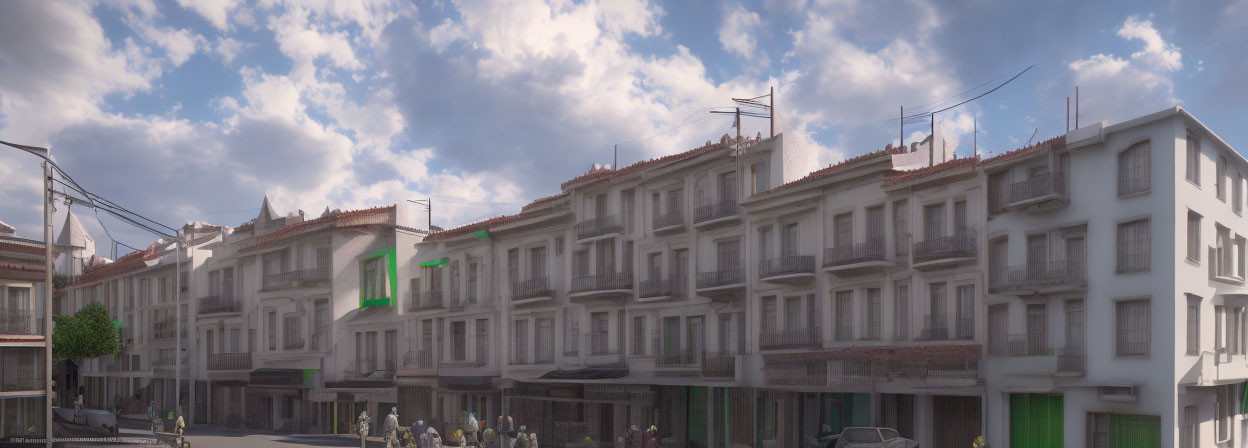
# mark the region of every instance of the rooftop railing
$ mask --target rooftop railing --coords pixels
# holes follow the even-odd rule
[[[880,236],[864,242],[838,247],[825,249],[824,258],[824,267],[834,267],[874,261],[886,261],[886,240]]]
[[[577,223],[576,230],[578,239],[586,239],[595,237],[623,232],[624,228],[619,222],[615,215],[609,215],[590,219]]]

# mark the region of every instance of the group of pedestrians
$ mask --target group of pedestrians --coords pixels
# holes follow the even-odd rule
[[[383,422],[382,435],[386,448],[441,448],[445,447],[504,448],[539,448],[538,434],[521,425],[517,428],[512,417],[499,416],[494,427],[483,428],[475,413],[461,412],[458,429],[445,440],[433,424],[427,424],[425,420],[419,419],[413,422],[406,433],[400,436],[399,414],[393,406]],[[634,425],[619,438],[616,444],[628,448],[658,448],[660,444],[657,427],[652,425],[644,431]],[[365,448],[365,444],[371,423],[371,419],[365,410],[360,416],[357,425],[360,434],[361,448]],[[586,445],[590,442],[587,436]]]

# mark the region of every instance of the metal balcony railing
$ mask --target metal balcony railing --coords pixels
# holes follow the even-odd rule
[[[958,258],[976,258],[976,248],[975,229],[968,227],[955,229],[954,235],[933,238],[925,241],[914,243],[913,248],[913,257],[914,263],[919,263]]]
[[[698,272],[696,280],[696,287],[700,289],[720,287],[745,283],[744,268],[729,268],[716,271],[706,272]]]
[[[764,260],[760,267],[760,278],[768,278],[780,276],[806,273],[813,274],[815,267],[815,257],[807,255],[797,255],[793,256],[785,256]]]
[[[160,321],[153,324],[153,328],[152,339],[158,340],[171,339],[175,338],[176,330],[176,325],[175,321],[171,319]]]
[[[409,294],[408,311],[415,311],[437,309],[444,307],[443,294],[442,290],[433,290],[422,292],[413,292]]]
[[[834,267],[874,261],[886,261],[886,238],[878,237],[864,242],[838,247],[825,249],[823,267]]]
[[[478,303],[475,298],[465,298],[453,297],[450,301],[448,308],[451,312],[462,311],[468,306]]]
[[[6,392],[44,390],[43,376],[41,371],[32,367],[21,367],[17,368],[6,368],[0,371],[0,391]]]
[[[283,340],[283,350],[299,350],[303,349],[306,345],[305,339],[301,337],[297,337]]]
[[[1007,336],[1007,343],[1008,355],[1016,357],[1029,356],[1054,356],[1054,350],[1049,347],[1044,335],[1038,334],[1016,334]]]
[[[735,377],[735,373],[737,357],[734,353],[721,353],[709,354],[704,357],[702,364],[702,376],[706,378],[715,378],[730,379]]]
[[[1087,283],[1085,259],[1081,257],[1076,259],[1055,261],[999,268],[990,268],[990,289],[995,292],[999,292],[1026,289],[1042,288],[1063,285],[1079,285]]]
[[[213,295],[199,298],[199,314],[226,313],[240,311],[239,304],[232,295]]]
[[[476,360],[450,360],[439,362],[439,368],[476,368],[483,367],[487,364],[486,361]]]
[[[177,358],[175,349],[162,349],[154,351],[151,363],[154,366],[175,366]]]
[[[791,348],[822,345],[822,336],[820,328],[816,326],[807,328],[787,329],[783,330],[765,329],[760,332],[760,348],[765,349],[778,349]]]
[[[595,237],[623,232],[624,228],[619,222],[615,215],[609,215],[590,219],[577,223],[576,230],[578,239],[586,239]]]
[[[207,366],[208,370],[251,370],[252,366],[252,353],[214,353],[208,355],[208,359]]]
[[[955,338],[961,340],[969,340],[974,338],[974,317],[960,317],[955,319]]]
[[[943,314],[936,314],[934,315],[925,315],[923,321],[924,325],[919,336],[918,340],[949,340],[949,334],[947,324],[947,315]]]
[[[35,334],[35,317],[33,311],[26,309],[0,309],[0,334],[21,335],[30,335]]]
[[[631,273],[606,273],[597,275],[577,277],[572,280],[571,293],[632,289],[633,281]]]
[[[671,291],[670,282],[663,280],[645,280],[640,282],[638,296],[640,298],[647,298],[667,296],[671,295]]]
[[[368,378],[385,379],[393,378],[396,370],[396,366],[394,361],[380,361],[376,359],[361,359],[350,363],[347,369],[344,370],[344,378],[349,379],[364,379]]]
[[[1049,196],[1065,197],[1067,193],[1066,173],[1060,172],[1046,173],[1018,182],[1008,185],[1005,201],[1006,206]]]
[[[1086,354],[1083,346],[1080,344],[1057,349],[1057,372],[1086,374]]]
[[[590,349],[589,356],[600,356],[615,355],[619,354],[619,351],[611,349],[610,344],[609,333],[590,333],[585,335],[586,340]]]
[[[303,282],[326,280],[330,278],[330,270],[328,264],[328,260],[326,260],[326,264],[320,265],[314,268],[292,271],[284,273],[265,275],[263,279],[262,289],[269,289],[291,287],[300,285]]]
[[[430,369],[434,368],[434,357],[432,351],[421,350],[417,351],[410,351],[405,354],[403,365],[408,368],[425,369]]]
[[[684,219],[683,210],[677,210],[658,215],[653,218],[652,227],[655,230],[677,227],[684,224]]]
[[[554,291],[550,286],[549,277],[542,276],[514,283],[511,288],[511,296],[512,300],[517,300],[530,299],[540,297],[554,297]]]
[[[703,201],[695,210],[694,223],[700,223],[723,218],[734,217],[740,215],[740,207],[735,199],[724,199],[717,201]]]
[[[676,350],[668,350],[656,357],[656,366],[663,367],[695,367],[701,364],[703,353],[700,351],[695,351],[691,349],[678,349]]]
[[[786,364],[768,365],[763,368],[764,375],[769,385],[784,386],[802,386],[811,387],[826,386],[828,382],[828,370],[826,361],[798,364]]]

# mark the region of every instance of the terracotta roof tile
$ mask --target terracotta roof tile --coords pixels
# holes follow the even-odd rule
[[[34,268],[20,265],[5,263],[0,263],[0,270],[10,270],[28,272],[41,273],[45,272],[43,268]]]
[[[142,269],[147,266],[145,262],[159,257],[160,249],[165,243],[154,243],[143,250],[129,253],[110,263],[89,268],[81,275],[72,281],[70,285],[89,283],[110,277],[117,276]]]
[[[540,206],[568,197],[568,193],[564,192],[537,199],[522,207],[520,211],[528,211]]]
[[[1064,136],[1053,137],[1029,146],[1016,149],[983,160],[979,163],[981,166],[1001,163],[1024,156],[1047,147],[1064,138]]]
[[[435,232],[426,237],[424,242],[442,240],[471,233],[482,230],[487,230],[493,227],[499,226],[526,219],[530,217],[539,215],[547,210],[542,209],[523,211],[516,214],[499,216],[479,221],[454,228]]]
[[[41,256],[45,254],[45,249],[41,243],[37,245],[33,244],[24,244],[8,241],[0,241],[0,251],[5,251],[29,254],[32,255],[39,255]]]
[[[374,224],[396,224],[396,206],[392,205],[358,210],[349,211],[305,221],[284,227],[273,232],[254,237],[251,244],[239,250],[240,253],[255,250],[279,241],[325,227],[345,227]]]
[[[909,181],[941,173],[953,169],[961,167],[970,166],[973,171],[977,165],[979,160],[978,156],[975,157],[955,159],[927,167],[905,171],[901,171],[896,174],[885,177],[882,185],[890,185]]]
[[[845,159],[829,166],[812,172],[801,178],[789,182],[763,193],[766,194],[779,190],[790,188],[801,184],[828,177],[846,170],[859,162],[880,156],[905,153],[908,149],[905,147],[900,147],[892,148],[890,144],[890,147],[877,151]]]
[[[620,169],[613,170],[608,168],[592,169],[561,184],[561,189],[566,190],[570,186],[578,183],[589,182],[630,173],[651,166],[684,160],[725,148],[722,143],[714,143],[680,153],[660,157],[638,162]]]

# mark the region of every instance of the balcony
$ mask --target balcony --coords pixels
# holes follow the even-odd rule
[[[265,275],[262,282],[262,290],[271,290],[312,286],[319,284],[326,281],[330,278],[330,270],[327,263],[314,268],[292,271],[284,273]]]
[[[759,269],[760,281],[779,284],[798,285],[805,285],[814,281],[815,263],[815,257],[807,255],[796,255],[767,259],[762,262]]]
[[[1199,386],[1217,386],[1243,383],[1248,376],[1248,357],[1243,354],[1232,354],[1225,348],[1219,348],[1212,351],[1203,351],[1198,359],[1180,379],[1179,384]]]
[[[284,350],[300,350],[304,349],[306,345],[306,341],[301,337],[297,337],[293,338],[289,338],[284,340],[282,346]]]
[[[207,369],[211,371],[230,370],[252,370],[252,353],[214,353],[208,355],[207,365]]]
[[[760,336],[759,345],[761,350],[778,350],[802,348],[814,348],[822,346],[822,335],[819,327],[812,327],[810,328],[805,328],[778,330],[771,330],[765,329],[760,331]]]
[[[672,232],[680,230],[684,228],[685,222],[683,210],[674,210],[654,217],[652,223],[652,228],[655,234],[659,234]]]
[[[476,369],[484,367],[487,365],[487,361],[469,360],[463,359],[465,360],[450,360],[438,362],[439,369]],[[453,372],[445,372],[446,373],[455,373]],[[440,375],[444,372],[439,372]]]
[[[615,356],[621,354],[618,348],[613,349],[610,345],[609,333],[602,332],[600,333],[590,333],[584,335],[589,348],[589,356]]]
[[[461,298],[452,296],[449,307],[448,306],[448,311],[453,312],[460,312],[465,310],[467,306],[476,304],[477,302],[476,298]]]
[[[233,296],[225,295],[213,295],[211,296],[201,297],[199,300],[198,314],[235,313],[241,311],[240,304]]]
[[[0,334],[15,335],[36,335],[36,317],[32,311],[27,309],[0,309]]]
[[[745,284],[745,268],[730,268],[707,272],[698,272],[696,280],[696,289],[698,294],[716,300],[733,300],[743,295]]]
[[[620,224],[615,215],[608,215],[583,221],[576,224],[577,241],[584,242],[606,238],[620,234],[624,232],[624,226]]]
[[[1066,261],[1053,261],[1042,264],[1037,264],[1005,267],[1004,269],[990,267],[990,292],[996,294],[1025,295],[1059,293],[1086,290],[1087,286],[1086,269],[1085,261],[1081,258],[1076,260]]]
[[[1082,376],[1086,374],[1086,354],[1083,345],[1079,344],[1057,349],[1057,370],[1056,376]]]
[[[702,358],[702,352],[689,349],[677,349],[675,350],[669,350],[662,354],[657,355],[655,362],[656,367],[677,368],[682,368],[697,367],[701,364]]]
[[[177,363],[176,350],[174,349],[161,349],[155,351],[152,356],[151,365],[155,367],[166,367],[173,366]]]
[[[41,371],[34,367],[8,367],[0,370],[0,392],[13,392],[40,391],[44,390],[44,378]]]
[[[637,302],[655,302],[669,300],[680,300],[685,298],[684,284],[679,283],[674,285],[669,280],[646,280],[639,283]]]
[[[405,354],[403,364],[404,369],[431,370],[435,368],[433,352],[430,350],[421,350],[417,351],[410,351]]]
[[[1066,205],[1069,201],[1067,190],[1067,177],[1064,172],[1057,172],[1045,173],[1007,186],[1005,196],[1003,201],[1004,209],[1025,212],[1038,212],[1050,210]]]
[[[706,229],[737,222],[739,221],[740,211],[740,207],[735,199],[726,199],[717,201],[705,201],[695,209],[694,220],[694,226],[698,229]]]
[[[569,295],[569,299],[592,299],[618,296],[632,292],[633,280],[631,273],[607,273],[598,275],[584,276],[573,278]]]
[[[396,363],[393,361],[379,361],[376,359],[361,359],[350,363],[348,367],[344,370],[344,378],[348,380],[388,380],[393,379],[396,371]]]
[[[817,361],[808,363],[794,364],[777,364],[764,366],[763,371],[766,383],[773,386],[810,387],[824,388],[828,385],[827,361]]]
[[[422,292],[410,292],[407,312],[413,312],[440,309],[444,307],[443,294],[442,290],[434,290]]]
[[[966,263],[974,263],[977,254],[976,234],[974,228],[957,228],[953,235],[933,238],[925,241],[914,243],[912,253],[912,265],[915,269],[926,270],[946,268]]]
[[[153,340],[165,340],[174,339],[177,335],[177,325],[173,319],[166,319],[153,324],[152,337]],[[186,337],[187,331],[187,321],[182,321],[180,334],[182,337]]]
[[[925,315],[923,321],[924,325],[917,340],[924,341],[943,341],[949,339],[949,334],[947,326],[947,316],[943,314]]]
[[[865,242],[839,247],[825,249],[823,265],[824,271],[836,274],[842,277],[875,273],[885,270],[892,265],[886,254],[887,243],[884,237],[870,239]]]
[[[702,377],[708,379],[726,381],[733,381],[736,377],[737,356],[732,353],[717,353],[705,356],[702,365]]]
[[[549,300],[555,296],[554,290],[550,287],[549,277],[542,276],[519,282],[513,283],[511,289],[511,297],[513,305],[522,305]]]

